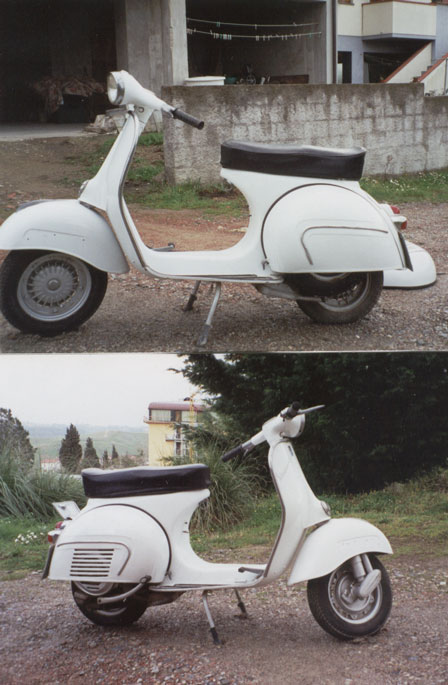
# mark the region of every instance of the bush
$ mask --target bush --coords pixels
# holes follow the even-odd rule
[[[193,518],[192,527],[202,532],[229,528],[240,522],[252,513],[255,502],[256,494],[259,489],[258,478],[245,463],[225,463],[221,462],[222,449],[214,442],[202,447],[198,462],[206,464],[209,468],[211,476],[210,497],[201,503]],[[172,465],[179,465],[189,463],[188,457],[176,457],[169,460]]]
[[[18,518],[31,517],[40,521],[50,520],[54,515],[54,510],[51,502],[73,499],[81,506],[85,501],[81,480],[68,474],[63,474],[56,472],[41,472],[36,469],[25,471],[17,461],[11,455],[2,453],[0,457],[0,517],[9,517]]]

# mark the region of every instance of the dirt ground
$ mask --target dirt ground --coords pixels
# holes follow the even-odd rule
[[[248,285],[226,284],[217,310],[208,344],[204,349],[216,351],[339,350],[448,350],[448,205],[410,204],[400,208],[409,218],[407,238],[425,247],[432,255],[438,271],[438,282],[431,288],[413,291],[385,290],[372,312],[359,322],[341,327],[315,324],[291,301],[265,298]],[[127,275],[110,276],[105,300],[95,315],[77,331],[48,339],[19,333],[2,318],[0,322],[0,350],[5,352],[161,351],[173,352],[194,350],[212,299],[210,286],[203,284],[193,311],[183,312],[193,284],[189,282],[152,279],[132,270]],[[85,170],[77,161],[80,149],[87,155],[98,143],[98,137],[0,143],[0,218],[4,218],[22,202],[45,197],[76,197],[78,186],[85,176]],[[208,217],[201,212],[152,210],[133,206],[131,210],[146,244],[157,247],[173,242],[179,250],[221,248],[231,246],[242,236],[246,218]]]
[[[217,647],[212,642],[199,593],[185,594],[171,605],[149,608],[137,623],[122,629],[98,627],[90,623],[75,607],[68,584],[40,580],[39,575],[33,574],[22,580],[0,582],[0,679],[7,685],[26,685],[89,683],[114,683],[152,685],[167,683],[202,685],[315,685],[407,685],[413,683],[431,685],[448,683],[448,642],[446,633],[448,609],[448,556],[437,558],[414,556],[382,559],[390,575],[394,596],[392,614],[384,629],[372,638],[341,642],[324,632],[314,620],[307,606],[305,586],[287,587],[284,579],[264,589],[244,591],[243,596],[249,615],[249,620],[241,620],[232,591],[211,593],[209,603],[223,646]],[[245,559],[243,551],[238,558]]]

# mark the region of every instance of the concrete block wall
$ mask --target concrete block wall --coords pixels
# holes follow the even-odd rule
[[[337,85],[285,85],[189,87],[177,86],[163,89],[163,99],[191,114],[204,119],[205,126],[202,132],[172,120],[165,123],[165,162],[168,181],[175,184],[195,179],[208,183],[219,181],[221,142],[230,138],[255,142],[302,144],[336,147],[364,146],[367,150],[364,173],[368,175],[396,175],[448,167],[448,96],[428,98],[424,96],[423,84],[396,84],[392,85],[372,84],[341,84]]]

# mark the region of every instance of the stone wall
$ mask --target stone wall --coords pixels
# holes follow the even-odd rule
[[[337,85],[286,85],[185,87],[177,86],[163,89],[163,98],[168,102],[204,120],[205,126],[202,132],[174,120],[167,121],[165,127],[165,160],[168,181],[174,183],[197,180],[209,183],[219,180],[220,142],[230,138],[255,142],[291,143],[338,147],[362,146],[368,149],[364,173],[369,175],[386,174],[393,175],[448,167],[448,97],[424,97],[422,84],[366,85],[341,84]]]

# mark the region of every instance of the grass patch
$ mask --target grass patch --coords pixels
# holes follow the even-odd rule
[[[361,187],[378,201],[384,201],[392,203],[401,202],[426,202],[437,203],[448,202],[448,168],[436,171],[424,172],[413,174],[404,174],[398,177],[394,178],[366,177],[361,180]]]
[[[4,518],[0,520],[0,580],[20,579],[33,571],[39,571],[43,569],[48,550],[47,533],[51,528],[51,523],[42,523],[30,518],[17,519]]]
[[[203,185],[197,182],[192,182],[171,186],[162,181],[154,183],[151,188],[139,189],[131,188],[126,190],[126,196],[129,201],[144,205],[150,208],[159,209],[184,210],[200,210],[206,215],[211,216],[222,215],[239,217],[247,214],[247,204],[243,195],[235,189],[220,185]],[[128,179],[132,181],[132,168]]]

